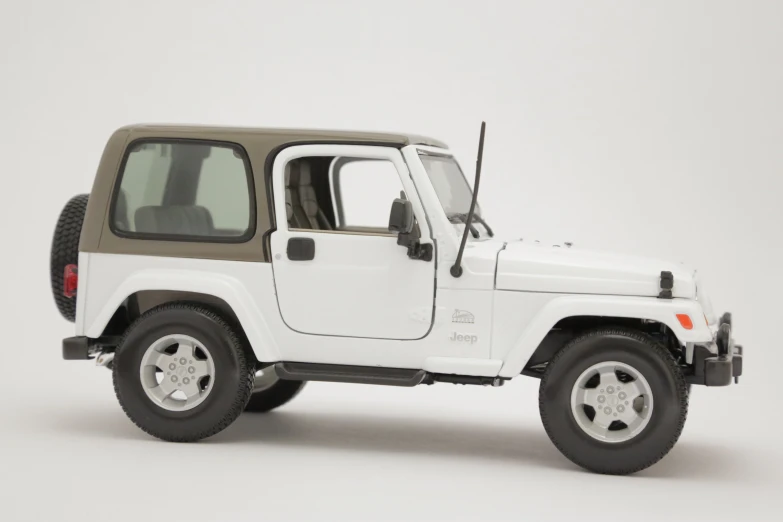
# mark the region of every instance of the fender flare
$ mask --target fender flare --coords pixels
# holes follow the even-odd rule
[[[504,358],[504,363],[499,373],[500,377],[512,378],[520,374],[528,361],[549,331],[560,321],[569,317],[586,316],[643,319],[653,320],[664,324],[673,331],[681,343],[692,342],[707,342],[712,340],[712,333],[706,323],[701,306],[695,301],[687,299],[661,299],[644,297],[578,295],[569,295],[555,298],[548,302],[532,319]],[[689,314],[693,324],[692,329],[686,330],[678,321],[675,314]]]
[[[163,290],[193,292],[210,295],[223,300],[229,305],[237,317],[258,360],[266,362],[274,362],[280,359],[279,350],[261,310],[257,306],[256,302],[240,281],[226,274],[204,271],[175,269],[150,269],[132,272],[102,304],[100,309],[89,325],[85,325],[85,336],[93,338],[99,337],[115,312],[129,296],[141,291],[152,290]]]

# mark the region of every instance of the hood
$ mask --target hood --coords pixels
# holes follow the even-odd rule
[[[599,294],[658,297],[660,290],[660,275],[662,271],[670,271],[674,277],[673,297],[692,299],[696,297],[695,271],[684,265],[650,258],[631,256],[571,247],[567,244],[558,244],[528,241],[517,241],[508,243],[498,256],[496,288],[502,290],[580,294]]]

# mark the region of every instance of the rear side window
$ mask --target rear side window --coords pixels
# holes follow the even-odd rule
[[[249,164],[243,150],[237,146],[209,142],[185,141],[168,142],[145,141],[131,145],[120,176],[120,184],[112,208],[112,229],[120,235],[129,237],[190,240],[229,241],[235,242],[247,240],[252,233],[253,206],[251,196],[251,176]]]

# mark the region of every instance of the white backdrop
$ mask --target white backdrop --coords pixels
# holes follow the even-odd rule
[[[779,517],[781,488],[780,323],[783,146],[783,39],[781,2],[701,1],[483,2],[126,1],[2,1],[0,8],[0,172],[1,183],[3,376],[0,380],[0,520],[341,520],[612,519],[767,520]],[[631,478],[595,476],[575,468],[549,443],[537,415],[537,381],[521,378],[500,389],[440,385],[405,389],[315,383],[287,407],[267,416],[243,416],[222,434],[196,445],[165,444],[147,437],[127,420],[114,399],[109,371],[60,359],[60,340],[73,332],[54,308],[47,279],[49,242],[58,213],[69,196],[88,191],[106,138],[116,127],[133,122],[166,122],[411,131],[444,139],[472,173],[480,119],[489,121],[480,201],[486,217],[500,236],[568,240],[583,245],[668,258],[700,267],[718,311],[733,310],[736,334],[747,348],[746,373],[738,387],[695,390],[683,438],[663,462]]]

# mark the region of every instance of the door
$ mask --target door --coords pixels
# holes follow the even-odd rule
[[[394,199],[403,195],[410,200],[423,243],[432,243],[424,212],[399,149],[390,147],[333,145],[304,145],[286,148],[276,156],[273,168],[273,188],[277,229],[271,236],[272,261],[278,302],[282,318],[289,328],[304,334],[407,340],[419,339],[427,335],[432,325],[435,294],[435,262],[408,258],[406,247],[397,245],[397,236],[388,232],[388,216]]]

